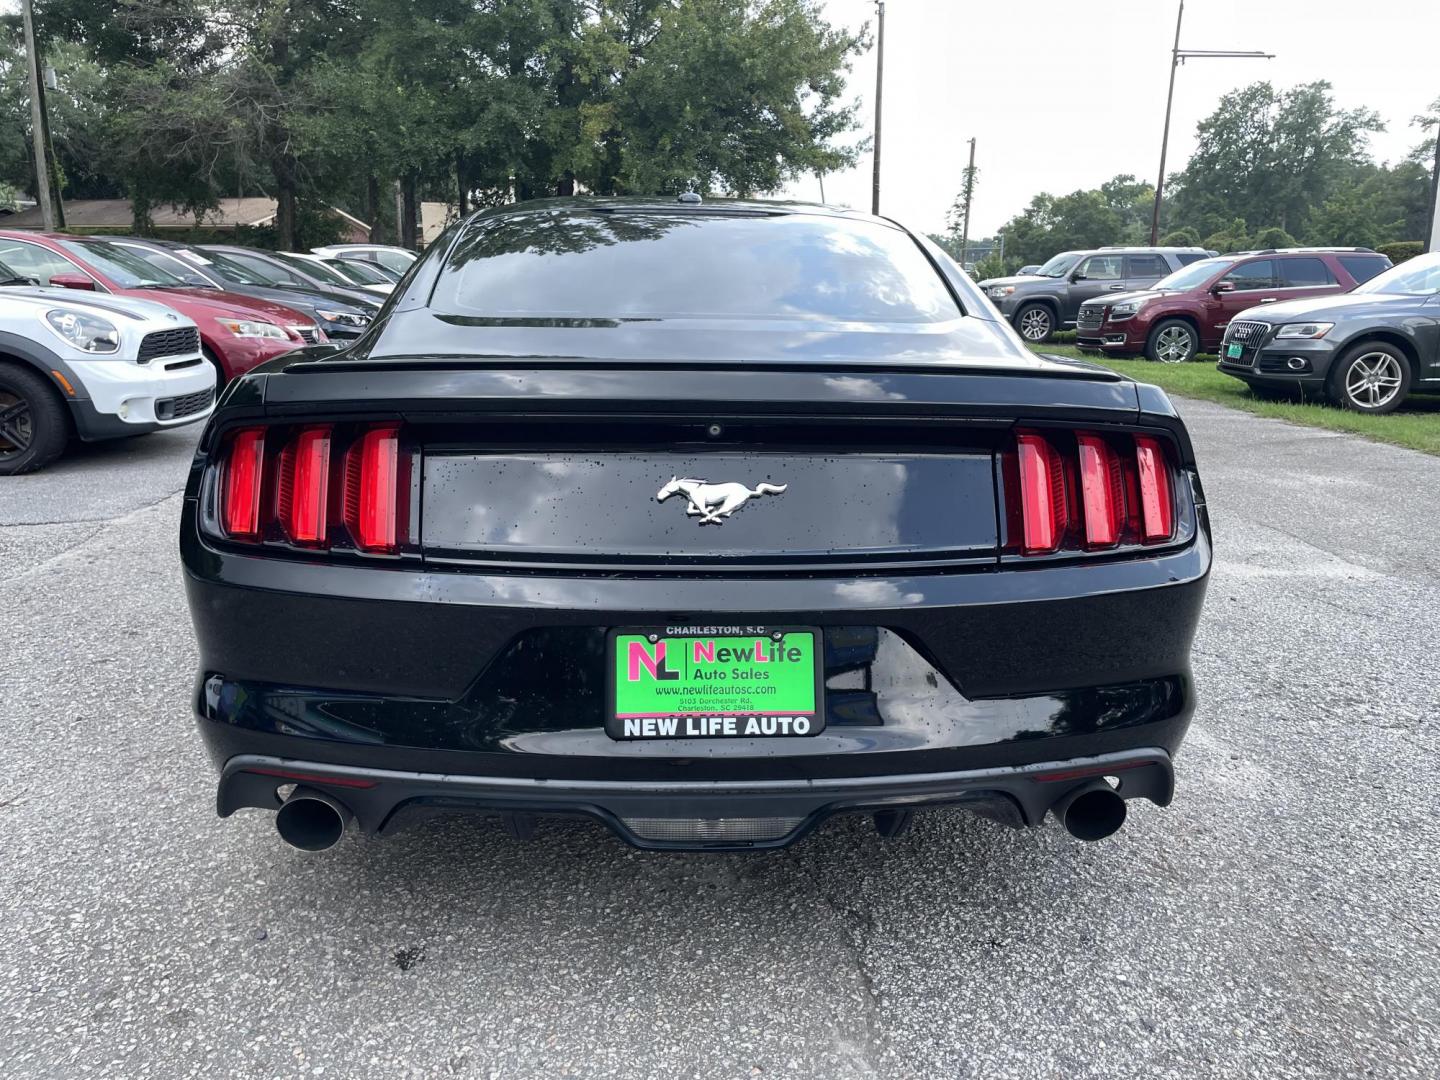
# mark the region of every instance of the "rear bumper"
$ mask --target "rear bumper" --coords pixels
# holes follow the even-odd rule
[[[536,815],[572,815],[598,820],[634,847],[658,850],[749,850],[782,847],[795,842],[834,814],[907,810],[956,804],[1014,827],[1039,826],[1048,810],[1067,793],[1100,777],[1112,777],[1121,797],[1168,805],[1174,792],[1170,756],[1156,747],[1033,765],[948,772],[800,780],[670,782],[540,780],[531,778],[471,776],[355,767],[261,755],[239,755],[225,762],[217,797],[217,812],[224,817],[243,807],[277,810],[283,800],[276,789],[297,784],[323,791],[352,811],[362,832],[384,835],[419,817],[464,812],[497,814],[522,836]]]

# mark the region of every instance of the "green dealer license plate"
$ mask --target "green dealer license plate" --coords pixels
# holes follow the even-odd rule
[[[822,635],[819,629],[754,625],[620,627],[608,636],[607,734],[617,739],[782,737],[815,735],[824,728]]]
[[[1226,357],[1230,359],[1242,358],[1244,352],[1243,345],[1239,342],[1227,344]]]

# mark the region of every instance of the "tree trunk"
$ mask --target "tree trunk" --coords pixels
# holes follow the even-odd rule
[[[463,218],[467,215],[469,206],[469,183],[464,155],[460,150],[455,153],[455,167],[458,196],[458,216]]]
[[[382,228],[379,223],[380,207],[379,178],[372,174],[367,177],[365,197],[365,212],[369,225],[368,238],[371,243],[383,243]]]
[[[275,230],[278,249],[282,251],[294,251],[298,248],[297,222],[298,164],[293,154],[281,149],[272,156],[272,169],[276,183],[277,209],[275,219]],[[281,132],[275,143],[280,146],[288,145],[288,133]]]
[[[402,221],[400,231],[400,245],[413,250],[419,250],[417,222],[418,214],[417,196],[418,178],[417,170],[412,169],[407,171],[402,179]]]
[[[557,196],[564,197],[573,197],[575,194],[575,176],[573,172],[567,170],[558,183],[556,189]]]

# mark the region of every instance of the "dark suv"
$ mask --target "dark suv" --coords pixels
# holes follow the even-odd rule
[[[1194,263],[1156,283],[1151,289],[1108,296],[1081,305],[1077,325],[1077,345],[1084,350],[1100,350],[1109,355],[1142,355],[1153,361],[1176,363],[1192,360],[1199,351],[1216,351],[1231,319],[1239,312],[1259,304],[1346,292],[1391,266],[1388,257],[1364,248],[1293,248],[1234,253]]]
[[[1074,326],[1082,303],[1106,295],[1147,287],[1186,265],[1216,253],[1198,248],[1109,247],[1097,249],[1064,252],[1051,259],[1033,275],[989,279],[978,283],[1005,318],[1010,321],[1027,341],[1037,343],[1049,340],[1057,330]]]

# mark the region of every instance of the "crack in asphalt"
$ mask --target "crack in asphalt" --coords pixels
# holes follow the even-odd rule
[[[882,998],[877,979],[865,959],[865,951],[875,930],[875,919],[869,911],[843,904],[827,891],[821,889],[818,894],[821,900],[837,917],[842,929],[841,941],[861,984],[863,1004],[862,1012],[863,1048],[860,1059],[873,1075],[880,1076],[884,1075],[881,1065],[881,1048],[885,1038],[880,1013]]]

